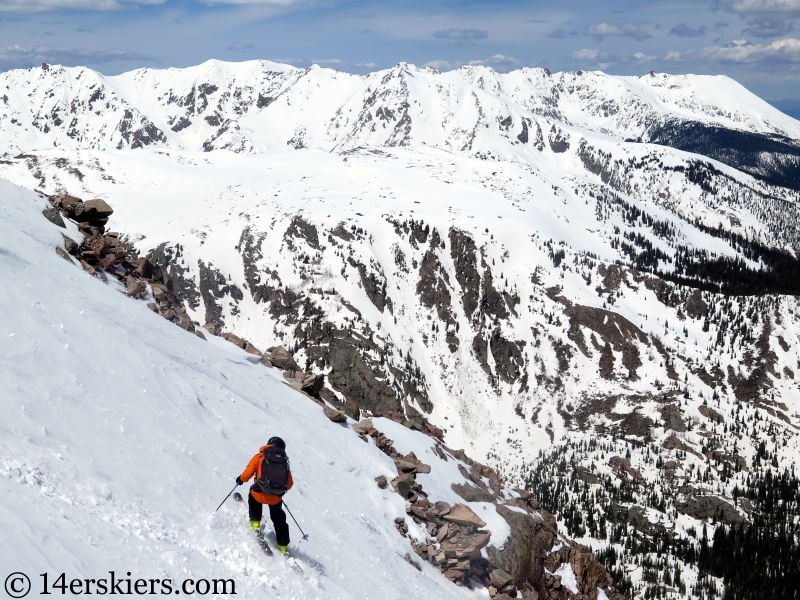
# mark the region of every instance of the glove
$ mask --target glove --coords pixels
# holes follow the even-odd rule
[[[235,481],[238,486],[244,485],[243,484],[243,483],[240,476],[239,478],[238,475]]]

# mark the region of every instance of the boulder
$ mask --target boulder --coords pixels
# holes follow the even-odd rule
[[[325,416],[329,418],[332,422],[337,423],[346,422],[347,417],[345,413],[341,411],[333,409],[325,405],[324,410]]]
[[[221,332],[220,337],[241,348],[244,349],[247,343],[246,341],[232,333],[228,332]]]
[[[325,380],[325,376],[322,374],[310,374],[302,380],[301,390],[313,397],[317,397],[324,386]]]
[[[246,340],[242,340],[246,343],[245,344],[243,349],[249,354],[261,357],[263,355],[262,354],[256,347]]]
[[[388,486],[387,478],[382,475],[377,477],[376,476],[375,480],[377,484],[380,489],[384,489]]]
[[[48,221],[61,228],[65,228],[65,224],[61,215],[59,211],[55,208],[50,207],[43,210],[43,214]]]
[[[78,254],[80,246],[72,239],[62,234],[65,249],[70,255],[74,255]]]
[[[94,220],[107,219],[113,212],[113,210],[108,203],[101,199],[92,199],[83,203],[83,211],[82,213],[85,218],[81,220]]]
[[[370,430],[374,428],[373,422],[371,418],[367,418],[354,425],[352,428],[356,433],[361,434],[367,434]]]
[[[220,335],[221,331],[221,325],[217,323],[206,323],[203,327],[207,332],[211,334],[216,336]]]
[[[416,465],[403,459],[397,458],[394,461],[398,471],[406,473],[411,472],[416,472]]]
[[[69,255],[66,251],[59,247],[56,247],[55,250],[58,255],[72,264],[74,264],[74,263]]]
[[[268,368],[270,368],[273,366],[269,358],[269,355],[265,353],[261,355],[260,363],[264,366]]]
[[[504,588],[512,579],[510,575],[501,569],[498,568],[491,571],[489,575],[490,580],[492,584],[495,588],[500,589]]]
[[[484,527],[486,524],[471,508],[463,504],[456,504],[448,514],[443,516],[445,520],[462,526],[480,528]]]
[[[434,507],[435,507],[436,515],[441,517],[449,513],[452,508],[450,504],[444,501],[436,501]]]
[[[177,320],[174,321],[176,325],[189,332],[194,332],[195,330],[194,324],[192,323],[191,319],[188,315],[184,313],[180,313]]]
[[[133,296],[137,295],[141,292],[140,281],[134,277],[129,276],[126,281],[126,286],[128,295]]]
[[[283,346],[279,346],[270,351],[269,359],[274,367],[284,370],[299,371],[300,369],[291,354],[289,354]]]
[[[49,197],[51,202],[56,208],[62,209],[66,209],[69,204],[76,203],[82,203],[82,200],[80,198],[72,196],[65,194],[60,194]]]
[[[146,279],[150,279],[153,275],[153,266],[148,259],[142,258],[139,263],[135,270],[137,274],[141,277]]]
[[[407,473],[395,478],[391,483],[394,490],[403,498],[407,498],[411,490],[411,486],[415,480],[415,475],[412,473]]]

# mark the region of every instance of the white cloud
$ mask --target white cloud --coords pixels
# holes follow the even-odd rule
[[[586,33],[601,39],[608,36],[617,36],[630,37],[638,41],[649,39],[652,37],[648,32],[636,25],[628,23],[616,25],[605,23],[601,23],[588,27]]]
[[[581,49],[572,52],[571,57],[577,60],[586,61],[593,61],[602,53],[597,49]]]
[[[356,66],[360,67],[373,68],[377,66],[377,64],[372,62],[369,62],[365,63],[357,63]]]
[[[433,68],[439,71],[447,71],[457,68],[446,60],[434,60],[426,62],[423,66],[423,68],[428,67]]]
[[[657,59],[657,57],[652,55],[646,55],[641,52],[637,52],[632,56],[636,61],[642,63],[651,62]]]
[[[685,23],[680,23],[671,29],[668,35],[674,35],[678,37],[700,37],[705,36],[707,29],[705,26],[701,26],[694,30]]]
[[[521,66],[522,66],[522,62],[512,57],[510,57],[500,54],[496,54],[484,60],[477,60],[469,61],[469,65],[476,65],[487,66],[502,72],[512,70]]]
[[[314,64],[325,65],[338,65],[342,64],[342,61],[334,58],[335,59],[327,59],[319,60],[313,59],[310,61]]]
[[[701,50],[691,50],[683,53],[679,52],[670,52],[665,56],[665,60],[676,61],[699,60],[714,62],[767,66],[771,64],[800,64],[800,40],[793,38],[785,38],[766,45],[749,43],[745,40],[736,40],[724,46],[714,46],[705,48]]]
[[[800,0],[714,0],[714,8],[737,14],[744,19],[749,26],[744,32],[757,37],[777,37],[785,35],[796,28],[795,20],[800,19]]]
[[[479,66],[487,66],[501,72],[506,72],[523,66],[522,61],[509,56],[500,54],[496,54],[488,58],[469,61],[470,62],[457,61],[452,63],[445,60],[434,60],[426,62],[422,68],[428,67],[433,68],[439,71],[447,71],[460,68],[466,65]]]
[[[102,64],[113,62],[138,61],[149,60],[148,56],[121,51],[98,51],[68,48],[56,48],[47,46],[25,47],[14,45],[0,49],[0,64],[12,67],[27,67],[41,63],[47,63],[71,65]]]
[[[134,4],[162,4],[166,0],[0,0],[0,12],[41,12],[60,9],[99,10],[119,10]]]

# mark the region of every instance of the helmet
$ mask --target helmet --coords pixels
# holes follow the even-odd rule
[[[279,437],[276,436],[272,437],[268,440],[268,445],[275,445],[285,450],[286,446],[284,440]]]

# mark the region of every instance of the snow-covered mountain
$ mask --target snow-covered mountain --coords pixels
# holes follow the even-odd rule
[[[635,587],[701,597],[722,580],[703,578],[687,555],[674,555],[684,586],[649,574],[649,566],[631,554],[630,538],[668,534],[678,548],[698,545],[703,522],[738,523],[755,517],[738,501],[763,464],[788,467],[799,457],[798,325],[800,125],[726,78],[651,74],[636,78],[524,69],[503,75],[473,66],[444,74],[404,64],[362,77],[317,67],[301,70],[266,62],[232,64],[213,61],[190,69],[141,70],[109,78],[85,69],[50,66],[1,74],[0,137],[8,150],[0,164],[0,176],[43,193],[106,198],[114,207],[113,225],[160,272],[198,327],[231,331],[261,349],[283,344],[307,371],[324,372],[333,395],[327,399],[353,417],[392,411],[445,430],[445,441],[570,509],[558,516],[563,527],[595,548],[617,544],[620,573]]]
[[[545,69],[522,69],[503,75],[485,67],[467,67],[444,74],[402,63],[390,70],[359,76],[313,66],[304,70],[260,60],[237,64],[211,61],[193,68],[159,70],[143,69],[108,78],[88,69],[43,65],[39,68],[5,72],[0,79],[0,89],[4,89],[0,133],[10,155],[29,148],[133,149],[149,146],[193,151],[223,149],[246,153],[286,151],[305,147],[341,152],[364,146],[426,146],[472,154],[491,151],[517,154],[533,148],[541,150],[547,140],[554,149],[569,143],[570,134],[561,132],[559,124],[601,132],[617,140],[651,141],[712,156],[726,163],[782,180],[797,176],[799,124],[727,77],[650,75],[639,77],[612,77],[599,72],[551,73]],[[770,162],[760,155],[766,151],[774,156]]]

